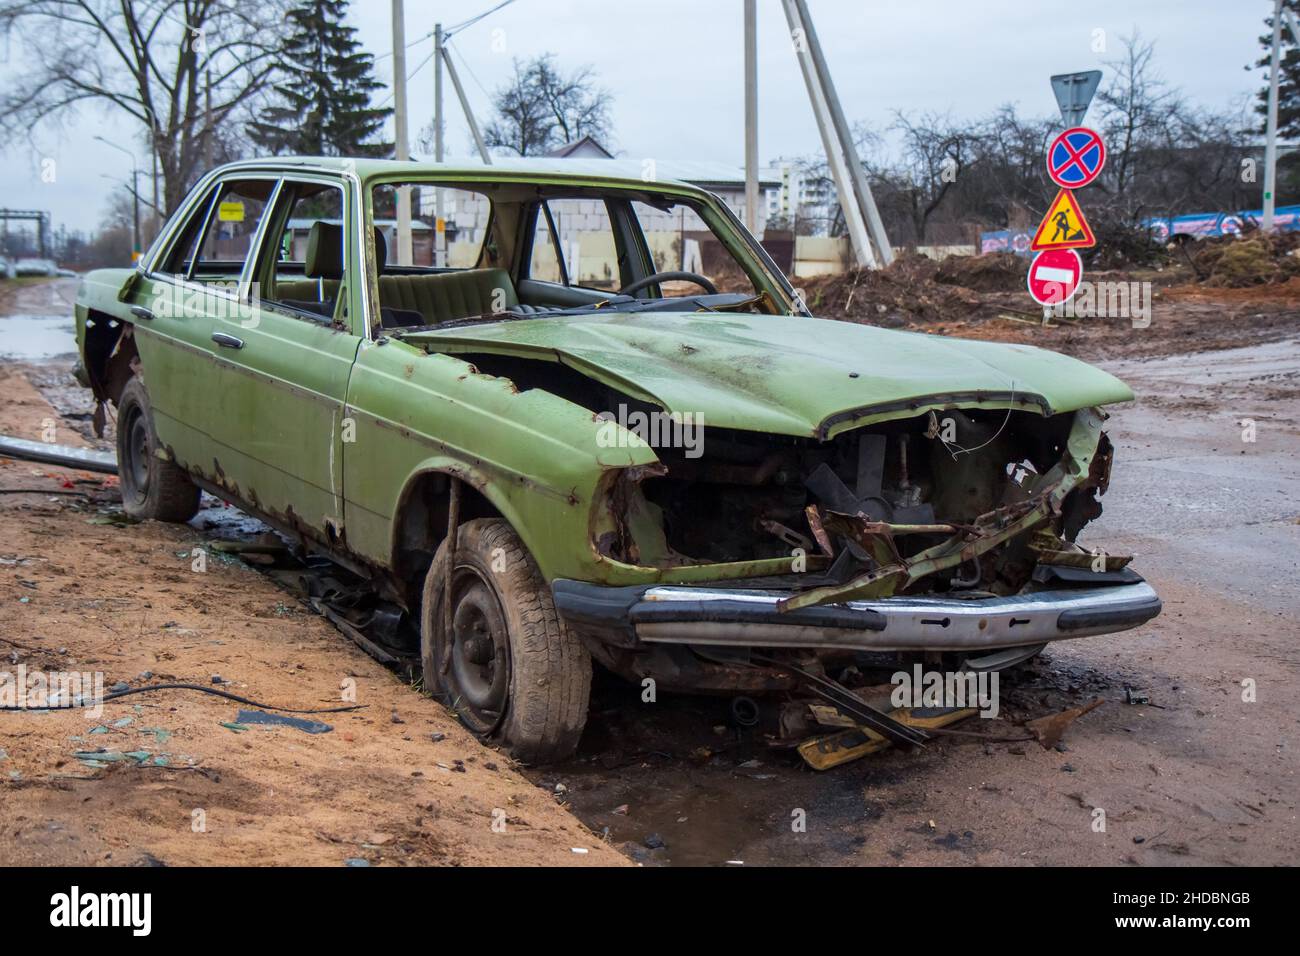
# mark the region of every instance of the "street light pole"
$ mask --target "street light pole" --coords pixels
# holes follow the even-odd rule
[[[141,257],[140,202],[139,196],[138,169],[133,166],[132,175],[133,217],[133,266]]]
[[[138,261],[142,252],[140,241],[140,204],[138,182],[138,169],[135,156],[131,151],[96,134],[93,138],[128,155],[132,164],[133,227],[133,245],[132,264]]]

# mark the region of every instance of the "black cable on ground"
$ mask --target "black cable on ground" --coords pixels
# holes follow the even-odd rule
[[[132,695],[163,690],[190,690],[217,696],[260,709],[293,714],[320,714],[346,712],[361,709],[369,705],[355,705],[318,709],[295,709],[280,707],[263,703],[209,686],[183,683],[150,685],[111,692],[98,700],[84,701],[71,707],[59,706],[51,706],[47,708],[36,708],[12,706],[0,707],[0,711],[17,711],[71,709],[88,706],[97,703],[105,703]]]

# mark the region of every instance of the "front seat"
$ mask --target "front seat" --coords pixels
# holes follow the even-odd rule
[[[275,301],[326,316],[332,315],[341,284],[343,273],[342,242],[342,227],[337,224],[317,220],[310,228],[304,262],[304,273],[308,281],[276,282]]]

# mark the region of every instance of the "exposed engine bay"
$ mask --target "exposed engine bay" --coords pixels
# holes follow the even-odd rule
[[[1043,507],[1067,457],[1076,412],[1045,417],[1029,411],[954,408],[844,432],[829,441],[707,428],[698,449],[657,447],[662,469],[649,469],[622,504],[636,525],[629,540],[607,541],[611,557],[643,563],[727,563],[806,555],[813,559],[804,569],[822,572],[782,585],[834,587],[875,572],[914,565],[911,575],[884,574],[854,596],[961,592],[1007,595],[1028,585],[1037,565],[1054,562],[1084,566],[1093,556],[1074,543],[1082,526],[1101,513],[1097,496],[1105,491],[1111,456],[1109,441],[1098,431],[1086,479]],[[662,540],[648,540],[646,527],[662,528]],[[1107,571],[1120,568],[1119,559],[1101,558]],[[643,508],[649,520],[634,520]]]

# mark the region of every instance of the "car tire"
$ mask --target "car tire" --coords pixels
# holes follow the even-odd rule
[[[119,482],[125,511],[130,517],[181,523],[186,522],[199,510],[201,491],[174,462],[157,456],[159,445],[148,395],[143,383],[138,377],[131,377],[125,386],[117,404],[117,451]]]
[[[574,753],[586,721],[592,672],[590,654],[559,617],[549,588],[518,534],[502,519],[473,519],[460,526],[454,560],[449,560],[449,543],[444,539],[425,578],[421,617],[421,654],[425,687],[456,713],[464,725],[481,738],[502,745],[514,758],[536,765],[565,759]],[[444,620],[448,572],[452,577],[452,638],[448,642]]]

